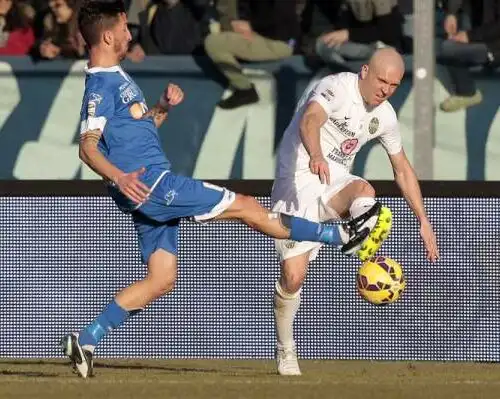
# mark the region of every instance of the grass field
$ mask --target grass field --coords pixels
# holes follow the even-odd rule
[[[203,360],[99,360],[95,366],[96,377],[86,380],[78,379],[65,361],[53,359],[44,360],[0,359],[0,399],[35,398],[39,399],[106,398],[162,399],[171,398],[211,398],[230,399],[241,398],[257,399],[272,398],[317,398],[366,399],[399,398],[404,399],[459,398],[500,399],[500,364],[412,362],[326,361],[301,361],[303,377],[280,377],[276,375],[273,361]]]

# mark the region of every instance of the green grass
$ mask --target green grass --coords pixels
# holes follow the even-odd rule
[[[414,399],[425,399],[500,398],[500,365],[495,364],[416,362],[324,361],[301,361],[303,375],[299,377],[282,377],[275,375],[274,361],[201,360],[98,360],[95,367],[96,377],[86,380],[76,377],[66,362],[54,359],[38,360],[0,359],[0,399],[16,398],[59,399],[88,398],[97,399],[120,398],[148,399],[193,398],[247,399],[282,398],[290,399],[297,398],[385,399],[389,398]]]

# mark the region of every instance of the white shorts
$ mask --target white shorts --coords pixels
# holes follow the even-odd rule
[[[280,178],[275,180],[272,191],[271,198],[273,211],[285,213],[290,215],[302,217],[315,222],[337,221],[341,219],[339,215],[332,209],[326,205],[332,197],[353,181],[359,180],[366,181],[363,179],[353,175],[346,171],[339,172],[338,169],[333,177],[331,174],[331,185],[322,184],[317,176],[309,172],[302,175],[288,178]],[[313,261],[316,258],[323,243],[311,242],[297,242],[290,240],[275,239],[275,245],[280,261],[300,255],[310,251],[309,261]]]

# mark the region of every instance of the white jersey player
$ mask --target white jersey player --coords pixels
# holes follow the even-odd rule
[[[373,139],[378,139],[386,150],[393,168],[396,182],[420,223],[420,232],[430,261],[435,262],[439,256],[435,235],[426,214],[417,178],[403,150],[396,112],[386,100],[395,92],[404,74],[404,65],[400,55],[395,50],[386,48],[376,52],[368,64],[364,65],[359,74],[342,73],[325,77],[311,89],[306,91],[300,100],[295,114],[283,137],[278,154],[276,177],[272,193],[273,210],[307,218],[316,221],[341,220],[351,217],[355,218],[376,204],[374,188],[365,180],[350,173],[350,169],[356,154],[365,143]],[[321,244],[310,242],[295,242],[288,240],[276,240],[276,247],[281,263],[281,275],[275,286],[274,308],[277,336],[277,358],[278,372],[283,375],[297,375],[301,373],[298,363],[293,332],[293,323],[300,304],[301,289],[307,272],[308,263],[316,258]],[[358,256],[363,260],[374,254],[372,249],[366,248],[358,252]]]

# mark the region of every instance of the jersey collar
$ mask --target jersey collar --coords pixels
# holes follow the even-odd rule
[[[87,63],[84,69],[86,73],[92,74],[102,72],[122,72],[121,66],[117,65],[109,67],[101,67],[97,66],[95,67],[89,68]]]

